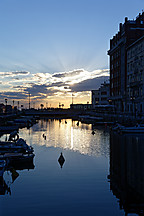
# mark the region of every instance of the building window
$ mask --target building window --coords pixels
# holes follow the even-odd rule
[[[105,91],[101,92],[101,95],[107,95],[107,93],[108,92]]]

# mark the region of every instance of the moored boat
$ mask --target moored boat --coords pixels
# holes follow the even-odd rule
[[[20,139],[17,139],[19,140],[15,142],[9,141],[0,141],[0,153],[11,153],[13,152],[18,153],[22,152],[20,153],[33,153],[33,148],[30,146],[26,144],[25,139],[24,141],[21,137]]]
[[[118,124],[112,129],[115,131],[123,133],[144,133],[144,126],[138,125],[138,124],[134,126],[129,127],[131,126],[127,127],[129,126],[125,126]]]
[[[128,127],[124,127],[119,130],[123,133],[144,133],[144,127],[141,127],[139,124],[138,126]]]
[[[33,159],[35,155],[33,153],[29,154],[17,153],[7,153],[0,155],[0,161],[3,160],[7,160],[10,165],[12,162],[16,162],[14,163],[18,162],[21,163],[25,162],[23,163],[28,162],[26,163],[33,161]]]
[[[0,132],[8,133],[14,131],[18,131],[19,127],[16,125],[11,125],[7,126],[0,126]]]

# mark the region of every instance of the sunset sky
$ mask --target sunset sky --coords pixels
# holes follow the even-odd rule
[[[42,103],[52,107],[58,107],[59,102],[64,104],[64,107],[69,107],[72,100],[72,93],[74,96],[74,103],[84,103],[91,102],[91,97],[90,90],[98,88],[103,81],[108,79],[109,73],[109,60],[107,54],[109,47],[109,41],[118,30],[119,22],[123,23],[126,16],[130,19],[135,19],[138,14],[142,12],[143,6],[143,0],[123,0],[119,1],[111,0],[56,0],[0,0],[0,103],[4,103],[4,99],[8,98],[8,104],[12,104],[12,101],[15,100],[15,105],[18,101],[26,107],[28,107],[28,93],[31,93],[31,106],[34,102],[36,109]]]

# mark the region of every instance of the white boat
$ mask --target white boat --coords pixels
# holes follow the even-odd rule
[[[0,153],[10,153],[14,152],[17,153],[15,152],[19,153],[21,152],[22,153],[33,153],[33,148],[30,146],[26,144],[25,139],[24,141],[21,137],[20,139],[17,139],[19,140],[15,142],[7,141],[0,141]]]
[[[113,130],[118,132],[125,133],[144,133],[144,126],[139,125],[131,126],[132,127],[123,126],[119,124],[116,124],[118,125],[114,127]]]
[[[128,127],[124,127],[119,130],[123,133],[144,133],[144,127],[143,127],[139,125],[138,126]]]

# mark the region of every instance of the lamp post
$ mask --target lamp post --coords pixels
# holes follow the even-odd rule
[[[5,111],[6,114],[7,112],[7,103],[8,99],[5,99],[6,106]]]
[[[30,92],[29,94],[29,110],[30,108]]]
[[[72,92],[72,105],[73,103],[73,98],[74,94]]]

